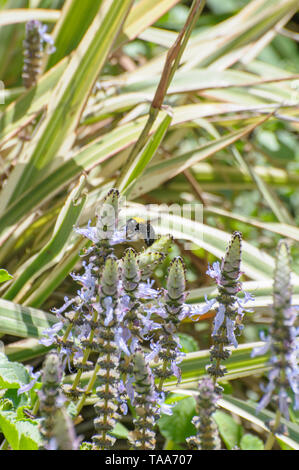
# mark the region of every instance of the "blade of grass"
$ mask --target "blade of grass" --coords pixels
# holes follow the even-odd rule
[[[205,212],[222,216],[226,218],[230,218],[262,229],[271,232],[276,233],[284,237],[299,241],[299,228],[286,224],[280,223],[272,223],[262,222],[257,219],[252,219],[254,218],[244,216],[237,213],[230,212],[217,207],[207,206],[205,208]]]
[[[25,9],[19,8],[21,9],[12,9],[0,11],[0,27],[11,24],[24,23],[33,20],[37,20],[43,22],[55,23],[59,18],[61,14],[59,10],[32,8]]]
[[[275,414],[266,410],[261,411],[257,416],[256,413],[256,404],[233,397],[226,395],[221,399],[219,401],[219,405],[230,412],[234,413],[258,426],[267,431],[269,431],[268,423],[274,420]],[[277,439],[278,439],[290,446],[295,450],[299,450],[299,435],[298,426],[282,418],[282,422],[286,427],[288,431],[288,436],[278,433],[276,435]]]
[[[59,20],[56,25],[52,34],[55,43],[56,51],[48,57],[48,61],[46,67],[47,71],[66,56],[70,54],[79,44],[94,18],[103,0],[84,0],[84,2],[79,2],[75,0],[67,0],[63,5],[63,7],[60,13]]]
[[[40,310],[20,305],[6,300],[0,299],[0,334],[6,334],[25,338],[29,337],[38,338],[42,337],[42,331],[50,327],[58,321],[55,315],[49,314]]]
[[[177,4],[180,0],[141,0],[137,3],[136,3],[130,12],[124,24],[122,33],[120,35],[117,39],[116,44],[117,49],[120,46],[129,39],[131,40],[135,38],[147,27],[154,23],[169,10]]]
[[[79,240],[73,247],[70,252],[65,256],[63,260],[58,263],[45,277],[43,281],[39,286],[35,287],[32,293],[21,303],[24,305],[33,307],[38,308],[42,306],[45,301],[65,279],[75,266],[79,260],[80,256],[79,252],[87,245],[85,240]]]
[[[128,196],[130,192],[130,186],[133,187],[134,183],[140,178],[144,170],[148,164],[154,156],[166,133],[170,125],[172,119],[172,115],[171,110],[167,110],[166,114],[161,123],[151,137],[148,142],[139,154],[128,168],[126,173],[120,184],[119,189],[124,195]],[[165,113],[163,110],[163,116]]]
[[[5,354],[10,361],[15,361],[20,362],[27,361],[36,357],[46,354],[53,347],[46,347],[39,343],[38,339],[32,338],[27,338],[22,340],[5,345]]]

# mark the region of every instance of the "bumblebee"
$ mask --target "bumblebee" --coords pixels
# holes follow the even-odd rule
[[[126,224],[126,237],[129,239],[138,239],[142,238],[147,246],[149,247],[154,243],[155,239],[155,233],[153,228],[149,221],[146,221],[142,218],[138,217],[134,217],[129,219]]]

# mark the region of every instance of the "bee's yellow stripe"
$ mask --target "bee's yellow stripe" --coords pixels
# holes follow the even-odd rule
[[[137,217],[133,217],[134,220],[138,223],[145,223],[145,220],[143,218]]]

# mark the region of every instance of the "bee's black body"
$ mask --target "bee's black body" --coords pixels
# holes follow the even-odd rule
[[[144,219],[137,217],[136,217],[129,219],[127,222],[126,229],[126,233],[128,238],[136,236],[143,239],[145,243],[148,247],[152,245],[154,243],[155,239],[155,234],[154,230],[149,221],[145,221]]]

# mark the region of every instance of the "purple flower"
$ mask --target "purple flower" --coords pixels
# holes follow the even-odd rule
[[[122,243],[126,241],[125,231],[119,231],[115,230],[110,240],[110,245],[114,245]]]
[[[174,406],[174,404],[165,404],[165,393],[161,391],[160,396],[157,400],[158,405],[160,406],[160,409],[162,413],[168,415],[172,415],[173,412],[172,409]]]
[[[150,333],[155,330],[159,328],[160,328],[160,324],[150,319],[151,314],[153,313],[157,313],[157,312],[154,307],[152,309],[148,310],[145,309],[146,315],[147,316],[140,316],[140,319],[143,325],[143,327],[141,330],[140,335],[144,338]]]
[[[160,405],[161,412],[166,415],[172,415],[173,413],[172,409],[174,405],[168,405],[164,403]]]
[[[226,324],[227,338],[232,345],[236,348],[238,347],[238,343],[235,336],[234,332],[235,326],[235,322],[231,319],[228,317],[226,317]]]
[[[134,378],[133,376],[127,376],[125,386],[127,394],[132,404],[134,401],[134,399],[135,391],[133,386]]]
[[[244,296],[243,303],[247,303],[249,301],[253,301],[255,300],[253,295],[248,292],[242,291],[244,292]]]
[[[113,319],[114,310],[113,307],[113,301],[112,297],[108,296],[104,298],[103,302],[105,306],[106,310],[106,317],[104,321],[104,325],[106,326],[110,325],[109,324]]]
[[[212,268],[209,264],[208,269],[206,272],[211,278],[215,278],[215,279],[218,285],[220,283],[221,275],[221,270],[220,263],[217,261],[213,263]]]
[[[82,276],[72,273],[71,274],[72,278],[76,281],[80,282],[84,287],[94,292],[95,286],[95,278],[92,273],[93,265],[92,263],[87,264],[86,262],[83,262],[83,267],[84,265],[85,271],[83,275],[80,275]]]
[[[249,301],[254,301],[254,296],[251,294],[247,292],[243,291],[244,295],[244,298],[237,298],[236,300],[237,304],[238,308],[237,306],[238,315],[242,317],[244,316],[244,311],[249,312],[250,312],[254,311],[243,305]]]
[[[153,351],[145,355],[145,359],[147,364],[152,361],[155,360],[161,350],[161,346],[160,344],[151,342],[150,345],[150,347],[152,350]]]
[[[175,361],[171,361],[171,369],[173,373],[173,375],[177,378],[178,382],[178,384],[181,380],[181,369],[177,366],[177,362]]]
[[[116,333],[115,336],[115,341],[121,350],[128,356],[132,355],[131,354],[129,349],[126,343],[126,341],[128,338],[128,333],[130,334],[129,330],[126,328],[119,328]]]
[[[298,346],[296,342],[296,329],[287,321],[288,324],[283,326],[288,329],[288,333],[284,339],[277,337],[277,332],[273,326],[270,330],[270,334],[266,337],[264,331],[260,335],[261,339],[266,342],[262,347],[254,348],[251,355],[253,357],[265,354],[269,352],[273,353],[268,363],[272,366],[268,374],[269,383],[264,389],[265,394],[259,403],[257,409],[258,412],[267,406],[270,402],[273,396],[278,397],[278,407],[285,418],[289,420],[289,411],[288,413],[289,400],[285,384],[281,386],[279,378],[281,373],[285,376],[295,396],[295,409],[299,409],[299,369],[297,364],[298,350]],[[281,368],[281,352],[279,355],[279,342],[284,355],[284,362],[283,371]]]
[[[94,227],[90,227],[91,221],[90,219],[86,228],[81,228],[77,227],[75,228],[75,232],[82,235],[90,240],[95,243],[98,243],[99,240],[98,240],[96,227],[92,226]]]
[[[98,244],[101,240],[108,239],[111,246],[125,242],[126,240],[125,232],[122,230],[110,230],[106,232],[102,231],[96,226],[91,226],[91,221],[89,220],[87,227],[83,228],[76,227],[75,231],[79,234],[83,235],[84,237],[90,239],[94,243]]]
[[[27,36],[32,31],[37,30],[42,42],[47,44],[50,46],[47,51],[48,54],[53,54],[56,50],[53,39],[50,35],[46,33],[48,26],[44,24],[37,20],[32,20],[28,22],[27,21],[26,28]]]
[[[55,340],[55,338],[57,334],[63,327],[63,322],[58,322],[51,327],[42,331],[42,334],[46,336],[48,336],[48,338],[42,338],[38,341],[42,344],[47,347],[53,344]]]
[[[42,39],[42,41],[50,46],[47,51],[48,54],[51,54],[55,52],[56,51],[56,47],[54,46],[54,42],[52,37],[48,34],[46,32],[48,28],[47,25],[44,25],[40,24],[39,31],[39,33]]]
[[[214,336],[218,334],[218,331],[219,329],[222,325],[224,321],[225,317],[225,306],[221,304],[220,304],[216,315],[214,319],[214,328],[212,334],[212,336]]]
[[[154,282],[154,280],[150,280],[148,279],[146,283],[141,282],[138,287],[138,292],[137,290],[136,296],[137,298],[152,299],[156,298],[159,294],[159,293],[156,289],[152,288],[152,286]]]
[[[196,317],[194,320],[196,321],[197,318],[199,316],[203,315],[209,312],[217,301],[215,298],[208,300],[206,295],[205,294],[205,299],[206,303],[204,306],[190,305],[184,305],[183,308],[183,317],[182,319],[188,316],[193,320],[193,318],[191,317]]]
[[[53,307],[52,312],[56,314],[56,316],[60,317],[63,312],[67,310],[67,308],[75,302],[75,299],[68,299],[68,297],[64,297],[65,304],[64,302],[63,306],[58,309],[54,308]]]
[[[266,337],[264,331],[261,331],[259,337],[260,335],[260,339],[266,343],[262,346],[259,346],[253,349],[251,353],[251,357],[254,357],[266,354],[270,349],[271,345],[271,339],[268,335],[268,337]]]
[[[41,372],[39,371],[35,373],[33,371],[33,367],[31,366],[29,366],[29,371],[28,371],[31,378],[31,380],[29,383],[22,386],[18,389],[17,394],[19,395],[23,393],[27,392],[33,388],[41,374]]]

